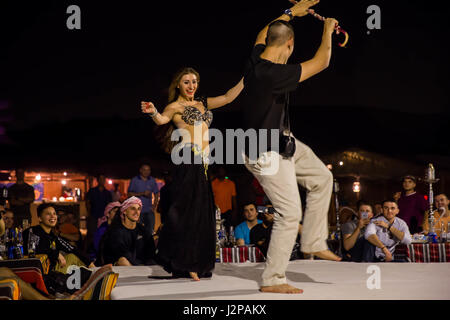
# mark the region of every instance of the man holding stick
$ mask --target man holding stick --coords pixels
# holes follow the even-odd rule
[[[302,293],[302,290],[287,284],[285,273],[298,231],[298,227],[302,214],[298,184],[302,185],[308,192],[301,244],[302,251],[327,260],[341,261],[339,257],[329,251],[326,242],[328,236],[327,215],[331,197],[333,178],[331,173],[310,148],[289,134],[295,144],[295,152],[287,156],[271,138],[271,131],[278,131],[280,136],[290,127],[287,120],[287,127],[283,120],[285,116],[285,102],[288,92],[295,90],[299,83],[315,75],[328,67],[331,55],[331,37],[338,24],[336,20],[331,18],[325,19],[321,45],[312,59],[298,64],[286,64],[294,49],[294,30],[288,22],[295,17],[302,17],[313,11],[309,9],[320,1],[318,0],[302,0],[289,9],[284,14],[268,25],[258,34],[255,45],[245,71],[243,97],[243,113],[244,129],[265,129],[269,131],[266,137],[258,137],[259,152],[256,159],[249,156],[252,145],[245,149],[245,165],[260,183],[275,209],[274,223],[260,290],[264,292],[285,293]],[[267,149],[261,148],[261,140]]]

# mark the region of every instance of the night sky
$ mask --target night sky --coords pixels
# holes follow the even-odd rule
[[[71,166],[92,171],[96,167],[164,157],[153,138],[153,123],[140,112],[140,100],[151,100],[162,110],[167,99],[167,89],[173,74],[181,67],[190,66],[198,70],[201,77],[199,93],[210,96],[223,94],[241,78],[242,70],[259,30],[290,6],[289,1],[147,1],[143,2],[59,1],[28,2],[4,1],[0,4],[0,127],[1,167],[10,168],[20,161],[27,166],[44,167],[58,167]],[[344,49],[337,46],[335,37],[330,67],[322,73],[302,83],[292,96],[291,119],[294,133],[320,155],[354,147],[412,160],[418,155],[450,156],[448,136],[449,124],[449,54],[447,12],[440,2],[429,6],[420,1],[345,1],[323,0],[314,8],[320,15],[335,17],[350,35],[348,47]],[[296,34],[295,50],[288,63],[298,63],[311,58],[320,44],[323,23],[309,16],[293,21]],[[239,97],[230,105],[215,112],[213,126],[222,129],[239,127]],[[71,3],[81,7],[81,30],[68,30],[66,9]],[[381,30],[369,30],[366,25],[368,6],[373,4],[381,7]]]

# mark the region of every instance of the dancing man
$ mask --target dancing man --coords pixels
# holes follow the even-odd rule
[[[243,104],[243,113],[244,129],[267,129],[267,149],[256,152],[257,159],[250,157],[249,147],[245,149],[245,166],[258,180],[275,209],[274,223],[260,290],[264,292],[287,293],[302,293],[303,291],[287,284],[285,273],[298,231],[299,224],[302,214],[301,202],[297,184],[302,185],[307,191],[306,207],[301,240],[301,248],[304,253],[311,254],[323,259],[338,261],[342,259],[329,251],[326,242],[328,234],[327,217],[332,191],[332,174],[310,148],[295,138],[295,153],[291,156],[286,157],[275,151],[277,146],[271,143],[271,130],[283,132],[290,127],[283,124],[286,94],[296,89],[297,84],[315,75],[328,67],[331,54],[331,40],[337,21],[331,18],[325,19],[321,45],[312,59],[301,63],[286,64],[294,49],[294,31],[289,22],[292,18],[306,16],[310,8],[319,2],[319,0],[302,0],[264,28],[257,36],[256,42],[244,74]],[[260,136],[258,140],[259,147],[264,137]]]

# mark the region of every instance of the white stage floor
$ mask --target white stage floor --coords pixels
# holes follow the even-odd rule
[[[203,279],[197,282],[186,279],[171,279],[147,278],[151,275],[157,277],[170,276],[159,266],[114,267],[114,271],[119,273],[118,283],[112,292],[112,300],[128,299],[133,300],[140,299],[159,300],[273,300],[383,300],[423,300],[450,299],[450,263],[360,263],[334,262],[319,260],[298,260],[290,262],[287,271],[288,283],[305,290],[303,294],[280,294],[262,293],[258,291],[258,285],[265,263],[217,263],[211,279]],[[380,271],[380,289],[368,289],[367,282],[373,271],[368,274],[367,270],[370,265],[378,266]]]

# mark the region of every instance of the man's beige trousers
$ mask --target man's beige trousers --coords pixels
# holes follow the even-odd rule
[[[252,163],[244,156],[246,167],[258,180],[273,206],[275,210],[274,223],[266,259],[266,265],[262,277],[262,286],[271,286],[287,283],[285,274],[298,231],[299,223],[302,217],[302,210],[300,196],[297,183],[307,190],[306,206],[301,237],[301,250],[306,253],[320,251],[328,249],[326,242],[328,235],[328,215],[333,183],[333,178],[330,171],[308,146],[296,139],[296,150],[294,156],[288,159],[282,157],[277,153],[273,151],[262,153],[256,162]]]

